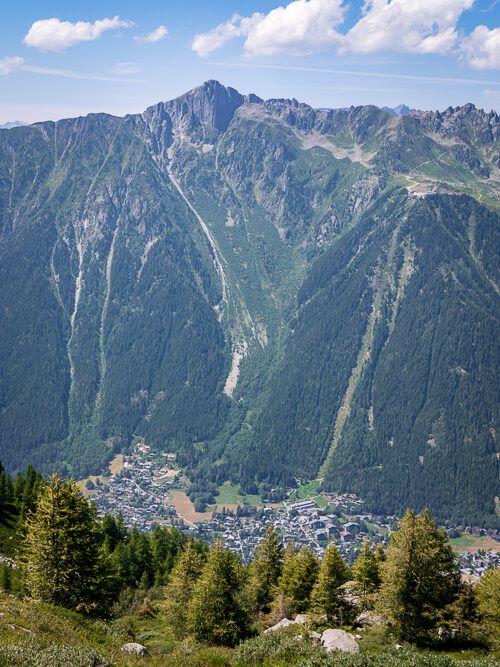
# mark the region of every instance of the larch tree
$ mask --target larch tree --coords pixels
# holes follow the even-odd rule
[[[201,574],[205,560],[204,556],[196,548],[191,538],[184,546],[173,568],[166,589],[165,594],[166,599],[165,606],[167,619],[170,626],[178,637],[186,634],[187,618],[188,607],[191,601],[195,584]]]
[[[402,640],[417,642],[424,642],[434,638],[437,626],[442,617],[447,606],[453,603],[459,592],[460,579],[454,553],[451,547],[445,530],[437,528],[428,510],[416,515],[408,509],[400,525],[399,530],[392,533],[386,560],[382,567],[382,581],[380,591],[380,609],[390,625]]]
[[[500,646],[500,569],[493,569],[487,571],[481,578],[475,590],[479,618],[488,639],[491,644],[495,646]]]
[[[319,563],[316,557],[307,546],[303,546],[297,554],[293,545],[286,548],[282,573],[279,583],[279,587],[283,594],[291,612],[295,613],[305,611],[309,607],[311,594],[318,575]]]
[[[283,545],[279,536],[272,524],[268,524],[264,538],[255,549],[255,557],[250,567],[250,578],[249,582],[250,594],[254,608],[258,611],[268,612],[275,594],[277,585],[282,572],[283,562]]]
[[[247,635],[249,626],[248,614],[242,603],[242,591],[244,583],[244,570],[237,556],[224,548],[221,543],[216,543],[211,549],[201,575],[195,583],[192,596],[188,610],[188,627],[197,641],[232,646]]]
[[[356,583],[359,592],[364,599],[376,590],[380,584],[380,561],[377,555],[371,547],[369,542],[365,539],[358,557],[355,562],[352,569],[353,577]]]
[[[113,569],[108,558],[101,547],[102,535],[96,516],[95,508],[81,495],[74,481],[63,481],[60,476],[54,475],[41,486],[35,509],[27,516],[23,555],[26,563],[26,587],[32,597],[87,614],[104,615],[115,597],[117,584]]]
[[[326,550],[319,571],[318,578],[314,586],[312,597],[314,606],[320,611],[326,614],[328,622],[337,620],[342,626],[345,614],[346,606],[340,586],[350,579],[350,570],[342,558],[337,548],[331,543]]]

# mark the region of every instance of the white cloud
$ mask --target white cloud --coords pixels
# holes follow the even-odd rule
[[[36,48],[42,51],[60,52],[81,42],[97,40],[105,31],[132,27],[133,23],[127,20],[123,20],[118,16],[114,17],[97,20],[93,23],[81,21],[74,23],[67,21],[62,21],[58,18],[52,18],[35,21],[24,38],[23,43],[30,47]]]
[[[24,60],[22,57],[14,56],[16,57],[5,57],[2,59],[0,59],[0,76],[8,75],[14,72],[22,67]]]
[[[479,26],[461,41],[457,26],[460,16],[474,6],[475,0],[364,0],[360,18],[344,35],[338,30],[343,23],[349,0],[294,0],[265,14],[256,13],[246,18],[236,14],[210,31],[195,35],[191,45],[192,49],[204,58],[234,38],[244,38],[244,49],[247,54],[257,56],[266,56],[278,54],[305,55],[330,49],[336,50],[339,54],[352,53],[369,54],[379,52],[395,52],[419,54],[446,54],[461,55],[474,69],[491,69],[500,68],[500,27],[490,30],[485,26]]]
[[[196,34],[192,40],[191,47],[200,56],[205,57],[214,51],[219,49],[227,42],[232,39],[243,35],[241,22],[249,19],[242,19],[240,15],[235,14],[226,22],[220,24],[209,32]]]
[[[248,27],[248,32],[245,43],[245,50],[251,55],[271,55],[281,53],[296,55],[303,55],[320,51],[339,44],[343,36],[334,29],[344,21],[344,13],[343,0],[295,0],[284,7],[279,7],[271,11],[259,20],[254,20]]]
[[[455,46],[457,39],[456,24],[462,12],[472,7],[474,0],[373,0],[365,2],[363,15],[345,36],[341,50],[362,53],[371,53],[379,51],[394,51],[412,53],[447,53]]]
[[[135,36],[134,39],[138,44],[149,43],[155,43],[161,40],[168,35],[168,30],[164,25],[160,25],[155,29],[151,32],[145,35],[139,36]]]
[[[487,26],[481,25],[476,27],[472,33],[464,39],[461,45],[461,52],[471,67],[478,70],[491,69],[500,69],[500,28],[488,29]]]
[[[220,24],[208,32],[195,35],[191,45],[194,51],[204,57],[223,46],[228,41],[238,37],[245,37],[245,51],[253,55],[271,55],[281,53],[301,55],[323,50],[338,43],[341,36],[334,28],[342,22],[344,15],[343,0],[294,0],[286,6],[274,9],[265,15],[257,12],[247,18],[234,14],[229,21]]]

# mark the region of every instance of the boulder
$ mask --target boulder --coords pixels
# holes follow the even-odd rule
[[[121,649],[123,652],[140,656],[144,656],[147,652],[147,648],[143,645],[135,642],[131,642],[123,645]]]
[[[304,624],[306,624],[307,620],[308,620],[307,617],[301,614],[297,614],[295,618],[295,623]]]
[[[315,631],[311,631],[309,634],[310,638],[316,643],[317,643],[317,641],[321,640],[321,634]]]
[[[380,625],[382,622],[382,617],[371,610],[367,610],[362,612],[356,617],[355,621],[356,625],[363,627],[367,626],[371,626]]]
[[[285,618],[274,625],[264,631],[266,633],[279,630],[287,627],[290,625],[295,624],[295,621]]]
[[[334,652],[355,653],[359,652],[359,646],[353,635],[339,629],[328,629],[323,632],[321,639],[321,642],[327,652]]]

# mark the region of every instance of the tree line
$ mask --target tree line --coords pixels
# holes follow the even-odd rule
[[[124,595],[142,591],[144,597],[153,586],[162,591],[161,604],[170,627],[179,638],[192,637],[201,642],[232,646],[281,619],[299,614],[320,618],[329,626],[352,626],[361,609],[373,615],[398,639],[423,645],[435,643],[444,636],[460,645],[489,645],[498,633],[500,613],[500,570],[487,572],[476,586],[462,581],[446,532],[437,527],[427,509],[416,515],[408,510],[386,548],[373,549],[366,541],[351,569],[331,543],[320,560],[306,545],[298,551],[290,541],[286,545],[270,523],[248,567],[218,541],[209,548],[201,542],[187,537],[175,528],[160,527],[148,533],[127,529],[120,517],[97,518],[95,507],[81,494],[75,482],[55,475],[44,481],[31,468],[26,475],[12,483],[2,470],[0,474],[0,510],[4,518],[6,505],[18,502],[18,552],[14,569],[3,563],[2,587],[94,617],[108,617],[115,613]],[[5,571],[16,572],[16,582],[6,580]],[[22,520],[20,509],[29,505]]]

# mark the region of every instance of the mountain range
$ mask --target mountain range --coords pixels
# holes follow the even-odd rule
[[[101,469],[113,455],[141,437],[158,449],[175,452],[190,478],[201,485],[232,479],[248,493],[320,478],[325,489],[358,493],[373,512],[388,513],[427,506],[441,519],[494,526],[500,514],[498,404],[500,118],[468,104],[438,112],[405,110],[398,115],[372,106],[320,111],[294,100],[260,99],[210,81],[176,99],[151,106],[142,114],[119,117],[102,114],[0,130],[0,458],[10,471],[32,463],[44,471],[55,468],[80,477]]]

